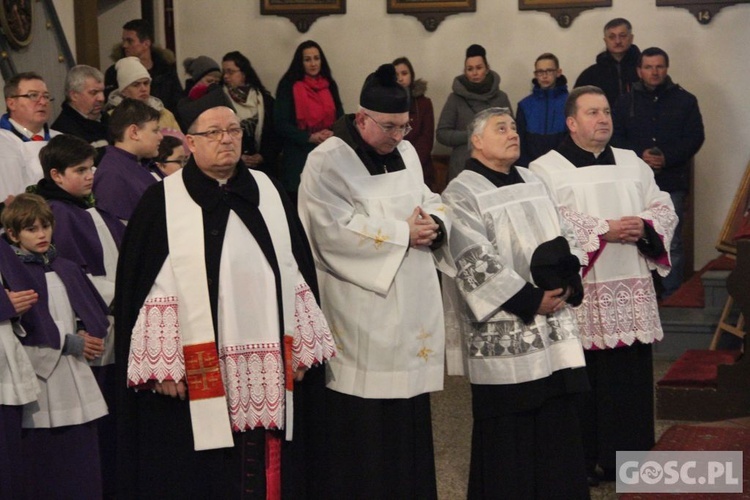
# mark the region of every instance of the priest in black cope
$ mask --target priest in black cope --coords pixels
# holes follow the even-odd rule
[[[250,171],[240,163],[242,131],[235,113],[227,107],[195,110],[186,138],[192,157],[184,168],[147,190],[129,222],[120,253],[115,302],[119,367],[118,436],[119,498],[320,498],[322,447],[318,440],[326,423],[322,404],[323,376],[321,365],[336,353],[330,332],[317,304],[316,275],[304,231],[282,190],[263,173]]]

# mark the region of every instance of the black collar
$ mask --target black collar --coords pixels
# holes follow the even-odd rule
[[[497,187],[501,187],[515,184],[524,183],[523,179],[515,166],[512,166],[507,174],[491,169],[475,158],[470,158],[466,161],[465,170],[473,171],[484,177]]]
[[[235,171],[226,184],[220,185],[218,181],[208,176],[199,169],[192,157],[183,170],[183,179],[188,192],[195,202],[205,210],[212,211],[218,207],[221,202],[230,202],[232,197],[238,197],[255,206],[259,206],[259,191],[257,185],[246,167],[239,162],[235,167]]]
[[[582,167],[594,165],[614,165],[615,161],[614,154],[611,147],[608,144],[603,151],[597,157],[592,153],[581,148],[576,144],[570,136],[566,136],[564,140],[554,149],[577,167]]]

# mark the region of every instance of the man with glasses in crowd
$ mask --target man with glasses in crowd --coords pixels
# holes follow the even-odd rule
[[[193,108],[186,141],[192,156],[185,167],[147,190],[130,220],[120,252],[115,298],[116,352],[121,363],[118,377],[119,483],[118,498],[326,498],[319,489],[327,481],[320,469],[323,429],[329,425],[322,410],[324,373],[321,365],[335,353],[332,335],[316,302],[317,283],[312,255],[298,218],[282,189],[263,173],[249,169],[240,162],[242,131],[236,114],[226,106]]]
[[[44,177],[39,158],[39,151],[50,139],[59,133],[50,129],[47,123],[51,113],[51,103],[54,99],[50,94],[42,77],[34,72],[25,72],[13,76],[5,83],[4,91],[7,113],[0,117],[0,201],[5,201],[8,197],[24,192],[28,185],[35,184]]]
[[[386,64],[368,76],[360,93],[360,108],[356,114],[343,116],[333,125],[333,135],[310,153],[302,173],[298,207],[316,259],[324,313],[334,332],[338,353],[328,366],[326,400],[329,421],[321,431],[326,434],[327,464],[323,480],[328,490],[324,498],[437,498],[429,394],[443,388],[444,327],[442,306],[436,266],[440,264],[437,251],[446,242],[449,225],[441,199],[424,184],[422,169],[415,148],[408,142],[410,98],[408,90],[398,85],[394,65]]]
[[[568,94],[567,79],[562,73],[558,59],[553,53],[543,53],[536,59],[535,65],[532,94],[528,96],[519,102],[517,116],[517,131],[520,139],[521,153],[516,165],[527,166],[532,161],[556,147],[568,133],[565,123],[564,107]]]
[[[640,53],[639,48],[633,44],[632,24],[624,18],[615,18],[607,23],[604,28],[604,39],[606,50],[598,54],[595,63],[582,72],[575,83],[575,87],[591,85],[601,88],[607,97],[610,106],[614,106],[619,96],[628,93],[631,89],[633,83],[639,81],[636,69]]]

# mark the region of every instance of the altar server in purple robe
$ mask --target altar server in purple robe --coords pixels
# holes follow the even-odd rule
[[[38,295],[31,287],[31,277],[27,271],[4,240],[0,239],[0,278],[5,289],[0,291],[0,451],[0,498],[24,498],[23,481],[21,427],[23,406],[36,400],[39,389],[33,367],[18,338],[26,333],[12,319],[28,312],[38,299]]]
[[[114,111],[110,118],[110,134],[115,146],[108,146],[94,176],[93,191],[99,207],[123,221],[127,222],[145,190],[157,181],[150,172],[153,160],[158,154],[158,148],[163,136],[159,124],[159,112],[139,100],[125,99]]]
[[[118,218],[95,206],[92,190],[96,152],[95,148],[82,139],[72,135],[60,135],[53,138],[40,152],[40,159],[45,177],[36,185],[36,192],[47,200],[55,219],[54,244],[58,255],[74,262],[79,265],[107,304],[111,304],[114,297],[115,275],[119,249],[125,226]],[[102,459],[105,494],[114,493],[115,444],[114,401],[114,340],[112,320],[104,344],[104,354],[90,363],[111,413],[99,421],[100,448]]]
[[[29,335],[21,340],[36,373],[40,391],[37,401],[24,406],[22,418],[23,463],[26,492],[29,498],[101,498],[102,491],[96,420],[107,414],[107,406],[87,361],[102,356],[108,325],[106,305],[78,265],[57,255],[55,248],[51,243],[54,215],[42,197],[31,194],[20,194],[2,212],[1,221],[17,255],[31,275],[33,285],[39,296],[36,315],[22,315],[20,323]]]

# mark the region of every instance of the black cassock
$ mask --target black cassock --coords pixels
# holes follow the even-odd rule
[[[168,245],[164,187],[160,182],[147,190],[129,222],[120,253],[116,282],[115,309],[118,403],[118,485],[117,498],[265,498],[265,429],[233,433],[235,447],[202,451],[194,451],[189,402],[143,390],[126,389],[127,365],[131,334],[139,312],[169,252]],[[182,173],[190,197],[202,207],[207,283],[196,281],[195,286],[208,286],[214,329],[216,333],[220,258],[230,209],[236,213],[259,244],[274,272],[279,315],[279,337],[283,335],[280,276],[270,235],[258,207],[260,193],[257,183],[245,167],[238,165],[235,173],[224,186],[202,173],[191,159]],[[323,404],[324,368],[320,366],[308,370],[303,381],[294,384],[294,441],[283,441],[281,464],[283,498],[320,498],[316,489],[323,482],[320,470],[323,450],[322,440],[325,415]],[[282,189],[276,186],[284,203],[292,244],[292,251],[302,274],[318,300],[317,282],[312,257],[302,225]]]

